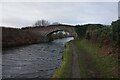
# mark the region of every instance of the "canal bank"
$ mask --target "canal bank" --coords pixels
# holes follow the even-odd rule
[[[98,46],[98,45],[92,43],[84,39],[82,40],[77,39],[79,40],[74,40],[70,42],[66,43],[66,48],[64,50],[62,62],[61,66],[57,69],[52,78],[118,78],[118,66],[117,59],[112,57],[113,56],[102,55],[100,52],[101,49]],[[79,70],[76,66],[77,63],[73,65],[72,63],[76,63],[73,61],[74,57],[74,53],[77,53],[77,57],[76,62],[78,61],[79,68]],[[72,77],[75,75],[79,75],[80,76]],[[71,46],[75,45],[74,46],[74,47]]]
[[[71,78],[72,74],[72,50],[71,45],[72,47],[71,42],[69,42],[64,45],[66,46],[63,53],[62,62],[61,66],[56,70],[52,78]]]

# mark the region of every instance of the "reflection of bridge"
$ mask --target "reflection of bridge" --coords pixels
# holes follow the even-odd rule
[[[46,27],[40,27],[32,28],[24,29],[31,32],[37,35],[39,35],[43,36],[45,41],[49,41],[48,37],[55,32],[60,31],[70,32],[69,33],[71,37],[72,35],[75,39],[77,37],[77,33],[75,31],[74,27],[62,25],[57,26],[53,25]]]

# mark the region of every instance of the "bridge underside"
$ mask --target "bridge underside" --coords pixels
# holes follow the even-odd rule
[[[56,39],[64,38],[69,37],[74,37],[74,35],[73,35],[69,32],[61,30],[56,30],[58,31],[54,31],[50,33],[46,36],[48,41],[52,41]],[[60,33],[57,33],[58,32]]]

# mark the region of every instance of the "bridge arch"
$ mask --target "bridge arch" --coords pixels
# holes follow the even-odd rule
[[[52,40],[61,38],[70,37],[74,37],[69,31],[61,30],[55,30],[57,31],[53,31],[47,34],[46,36],[48,40],[48,41],[52,41]],[[61,31],[60,32],[60,33],[57,32]],[[66,34],[63,33],[64,31],[65,33]],[[57,34],[54,34],[55,33]],[[70,34],[67,34],[68,33]]]
[[[58,31],[62,31],[69,32],[71,36],[73,36],[75,40],[77,38],[77,34],[75,30],[74,26],[62,25],[57,25],[59,26],[53,25],[49,26],[42,28],[44,27],[40,28],[42,27],[37,27],[33,28],[25,29],[24,30],[34,33],[34,34],[40,36],[38,35],[43,36],[39,38],[41,39],[42,37],[42,41],[46,42],[49,41],[49,36],[53,33]]]

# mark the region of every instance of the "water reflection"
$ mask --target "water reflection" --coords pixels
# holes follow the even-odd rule
[[[74,39],[74,37],[68,37],[70,38],[65,38],[54,40],[53,43],[54,43],[57,44],[55,43],[63,44],[70,41]]]
[[[52,41],[54,42],[47,43],[37,44],[26,46],[14,48],[6,50],[3,51],[2,62],[3,62],[2,67],[3,65],[2,71],[3,69],[3,78],[50,78],[53,74],[56,68],[57,69],[60,65],[61,63],[62,53],[64,49],[64,43],[68,42],[69,41],[75,39],[72,37],[68,38],[65,38]]]

